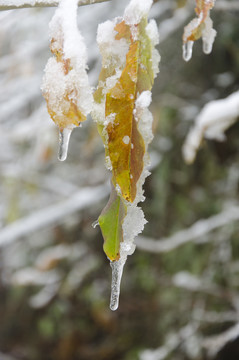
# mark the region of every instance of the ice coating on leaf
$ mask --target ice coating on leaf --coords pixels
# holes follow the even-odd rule
[[[143,109],[149,107],[150,103],[151,103],[152,97],[151,91],[147,90],[148,91],[143,91],[137,98],[135,102],[135,105],[136,109],[139,108]]]
[[[151,19],[148,24],[147,23],[146,30],[147,34],[151,40],[153,46],[157,46],[155,45],[159,44],[159,34],[157,24],[155,20],[153,19]]]
[[[203,52],[208,55],[211,51],[216,34],[216,32],[213,28],[213,23],[210,17],[210,11],[213,7],[216,0],[196,0],[196,6],[195,10],[197,17],[190,21],[190,23],[184,28],[183,41],[183,59],[186,61],[190,61],[192,54],[192,50],[194,41],[202,37],[203,45]]]
[[[42,84],[42,92],[47,102],[48,111],[52,119],[58,126],[62,134],[64,128],[71,129],[86,120],[87,114],[91,111],[93,102],[92,91],[89,85],[88,78],[86,71],[86,48],[82,37],[77,26],[77,0],[61,0],[60,4],[53,17],[49,26],[51,43],[50,47],[53,55],[48,61],[46,66]]]

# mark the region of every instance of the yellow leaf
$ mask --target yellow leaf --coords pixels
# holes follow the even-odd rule
[[[144,168],[143,159],[145,152],[145,146],[143,138],[138,129],[137,120],[134,113],[135,101],[141,92],[152,89],[153,76],[152,67],[150,62],[151,56],[151,45],[145,31],[147,22],[144,18],[141,24],[133,29],[138,32],[138,36],[139,40],[134,40],[129,27],[124,21],[116,25],[115,29],[118,33],[115,38],[118,40],[124,38],[130,42],[129,50],[126,56],[126,64],[119,79],[114,87],[108,91],[106,95],[105,114],[106,118],[112,114],[115,114],[114,121],[110,122],[106,128],[108,135],[108,142],[107,147],[112,166],[113,176],[113,184],[120,187],[121,193],[124,199],[130,202],[134,201],[137,191],[137,182]]]

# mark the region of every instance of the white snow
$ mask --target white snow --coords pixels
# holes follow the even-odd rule
[[[137,98],[135,104],[136,108],[142,108],[140,109],[147,108],[149,106],[152,100],[152,96],[151,91],[143,91]]]
[[[239,115],[239,90],[224,99],[212,101],[206,104],[195,120],[195,124],[189,132],[185,141],[182,149],[184,158],[187,163],[191,163],[195,160],[196,153],[200,145],[203,138],[204,137],[208,139],[214,139],[220,141],[226,140],[225,132],[231,125],[235,123]]]
[[[128,145],[130,141],[130,137],[127,135],[125,136],[124,136],[122,140],[124,144]]]
[[[157,46],[155,45],[159,44],[159,36],[158,27],[156,21],[153,19],[151,19],[147,25],[146,28],[147,35],[148,35],[151,41],[153,46]]]
[[[134,25],[139,24],[142,18],[148,14],[153,2],[153,0],[131,0],[129,4],[126,8],[124,14],[124,19],[127,25]]]
[[[146,30],[147,34],[151,41],[152,45],[152,67],[154,75],[154,78],[157,78],[156,77],[159,72],[159,63],[161,58],[160,57],[158,50],[154,48],[158,43],[159,45],[159,33],[156,21],[152,19],[151,19],[146,27]]]
[[[128,43],[125,39],[115,40],[117,33],[114,29],[116,25],[120,18],[117,18],[112,21],[109,20],[101,24],[99,24],[97,32],[97,42],[101,52],[102,56],[102,66],[105,67],[111,66],[113,65],[118,69],[125,65],[126,57],[129,47]],[[117,77],[118,79],[121,74],[121,69],[120,73],[116,71]]]

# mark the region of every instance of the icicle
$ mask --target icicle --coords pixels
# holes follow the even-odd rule
[[[92,223],[92,227],[95,228],[96,228],[97,225],[98,227],[99,223],[98,219]]]
[[[183,44],[183,58],[185,61],[189,61],[190,60],[192,56],[192,52],[194,43],[194,41],[187,41],[187,42]]]
[[[203,40],[203,50],[204,54],[210,54],[212,50],[212,45],[214,45],[210,42]]]
[[[204,53],[206,54],[210,54],[212,50],[213,44],[217,33],[215,29],[213,29],[213,23],[210,17],[210,13],[209,13],[205,21],[205,27],[202,32],[203,50]]]
[[[123,268],[125,264],[126,259],[121,259],[117,261],[112,261],[111,260],[110,265],[112,269],[112,277],[111,290],[110,309],[113,311],[117,310],[119,303],[120,288],[121,280],[123,272]]]
[[[64,161],[67,157],[68,148],[69,144],[70,137],[73,129],[71,128],[64,128],[64,129],[59,131],[59,149],[58,158],[60,161]]]

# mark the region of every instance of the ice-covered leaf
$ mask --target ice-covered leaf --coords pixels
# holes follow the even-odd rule
[[[91,88],[90,88],[86,71],[86,48],[82,37],[77,26],[77,0],[61,0],[60,5],[51,21],[50,25],[51,51],[54,56],[49,59],[45,69],[45,73],[42,86],[42,92],[47,102],[48,111],[53,121],[58,125],[60,132],[60,150],[59,157],[63,161],[66,157],[69,137],[64,133],[64,129],[68,129],[67,135],[69,135],[71,130],[85,120],[87,115],[91,110],[93,101]]]
[[[103,67],[100,77],[100,85],[97,90],[95,96],[96,101],[102,99],[104,89],[102,81],[107,88],[110,78],[115,81],[115,85],[108,89],[105,95],[105,110],[104,114],[105,120],[102,129],[102,123],[100,124],[102,133],[104,134],[104,141],[113,171],[113,182],[115,186],[119,186],[121,193],[125,200],[133,202],[136,196],[137,189],[136,185],[143,170],[143,159],[145,152],[145,143],[143,137],[138,129],[138,123],[139,119],[136,117],[135,104],[137,98],[142,92],[150,90],[152,86],[154,77],[154,73],[152,65],[152,44],[146,30],[147,22],[146,17],[143,17],[138,25],[129,26],[124,20],[116,24],[114,28],[115,34],[114,41],[124,41],[128,46],[128,51],[126,55],[121,74],[117,80],[116,75],[117,71],[113,70],[113,66],[110,66],[108,71]]]
[[[131,45],[126,58],[126,65],[118,82],[106,95],[106,117],[111,114],[115,114],[114,121],[109,123],[106,129],[108,136],[108,149],[113,171],[113,181],[115,185],[118,184],[121,190],[122,196],[127,200],[131,202],[135,199],[136,193],[136,185],[143,168],[143,158],[145,151],[144,141],[138,130],[137,123],[133,113],[136,94],[137,77],[138,73],[139,43],[138,41]]]
[[[110,200],[98,220],[104,239],[104,250],[111,261],[112,277],[111,310],[117,310],[122,272],[127,256],[132,254],[135,248],[134,239],[143,229],[146,222],[143,212],[138,206],[139,202],[144,200],[143,191],[143,186],[145,179],[150,173],[146,170],[150,160],[147,151],[148,145],[152,139],[152,116],[148,109],[151,101],[151,90],[154,79],[158,72],[158,65],[160,58],[155,46],[158,42],[158,29],[154,20],[147,22],[147,15],[153,0],[132,0],[125,10],[123,18],[117,18],[99,25],[97,39],[102,57],[102,68],[99,79],[99,83],[94,96],[95,102],[92,114],[96,122],[105,147],[106,165],[112,172],[112,183],[114,187]]]
[[[109,259],[112,261],[118,260],[120,256],[120,243],[123,239],[122,223],[126,214],[126,207],[123,203],[120,197],[115,190],[112,185],[112,190],[109,201],[99,217],[98,221],[104,238],[104,251]]]
[[[204,53],[208,54],[211,52],[213,43],[217,32],[213,28],[213,23],[210,17],[210,11],[213,7],[216,0],[196,0],[196,6],[195,10],[197,17],[192,20],[184,29],[183,40],[183,57],[185,61],[189,61],[191,58],[194,41],[202,37],[203,43],[203,49]]]

